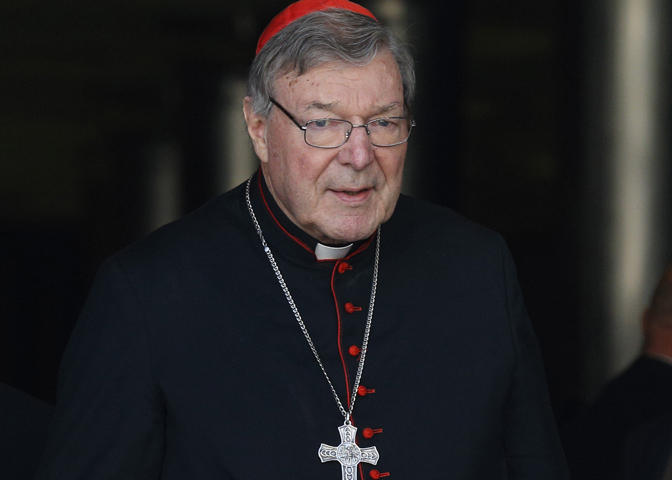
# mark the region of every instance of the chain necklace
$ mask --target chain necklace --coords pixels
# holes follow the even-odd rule
[[[250,200],[250,188],[252,177],[246,183],[246,202],[253,223],[276,277],[317,362],[329,385],[333,396],[340,411],[344,418],[344,425],[338,428],[342,443],[337,448],[322,443],[318,451],[318,455],[322,463],[329,461],[337,461],[341,464],[342,472],[342,480],[357,480],[357,468],[359,463],[363,462],[375,465],[378,461],[379,455],[376,447],[361,448],[355,443],[356,427],[352,426],[350,419],[353,411],[357,393],[361,378],[368,346],[369,337],[373,314],[377,287],[380,244],[380,225],[377,232],[373,277],[369,307],[357,371],[350,399],[350,409],[346,411],[329,377],[299,312],[272,253],[264,237]]]

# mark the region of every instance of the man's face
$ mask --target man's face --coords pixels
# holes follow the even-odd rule
[[[343,244],[366,238],[376,230],[377,226],[390,218],[397,202],[401,187],[406,144],[390,147],[376,147],[371,144],[364,128],[354,128],[347,142],[339,148],[321,149],[306,145],[303,132],[275,106],[268,117],[264,118],[254,114],[248,98],[244,104],[248,129],[270,190],[282,210],[293,222],[322,243]],[[275,99],[289,111],[301,125],[312,119],[329,118],[348,120],[357,125],[378,117],[404,115],[403,87],[398,67],[390,52],[381,52],[365,67],[355,67],[332,63],[316,67],[297,77],[292,74],[282,76],[275,82]]]

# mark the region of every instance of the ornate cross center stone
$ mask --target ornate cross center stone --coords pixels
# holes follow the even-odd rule
[[[376,465],[379,459],[379,455],[376,447],[361,448],[355,443],[356,427],[346,424],[338,428],[341,439],[341,443],[338,447],[334,447],[324,444],[321,445],[318,451],[318,455],[322,463],[329,461],[337,461],[341,464],[342,472],[342,480],[357,480],[357,472],[358,464],[362,462]]]

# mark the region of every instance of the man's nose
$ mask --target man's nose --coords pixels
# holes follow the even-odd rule
[[[371,143],[365,126],[355,126],[350,133],[348,141],[343,145],[340,157],[342,163],[349,163],[356,170],[362,170],[372,162],[374,157],[373,146]]]

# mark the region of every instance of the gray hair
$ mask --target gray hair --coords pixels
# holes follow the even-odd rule
[[[298,76],[313,68],[329,62],[338,62],[346,65],[363,66],[371,62],[379,51],[389,50],[397,62],[401,74],[405,103],[410,105],[415,89],[415,75],[413,59],[407,47],[389,30],[371,18],[347,10],[334,8],[311,13],[293,22],[271,38],[258,54],[250,69],[247,94],[252,100],[252,106],[255,113],[267,116],[273,105],[268,99],[274,95],[275,80],[282,75],[292,72]]]

